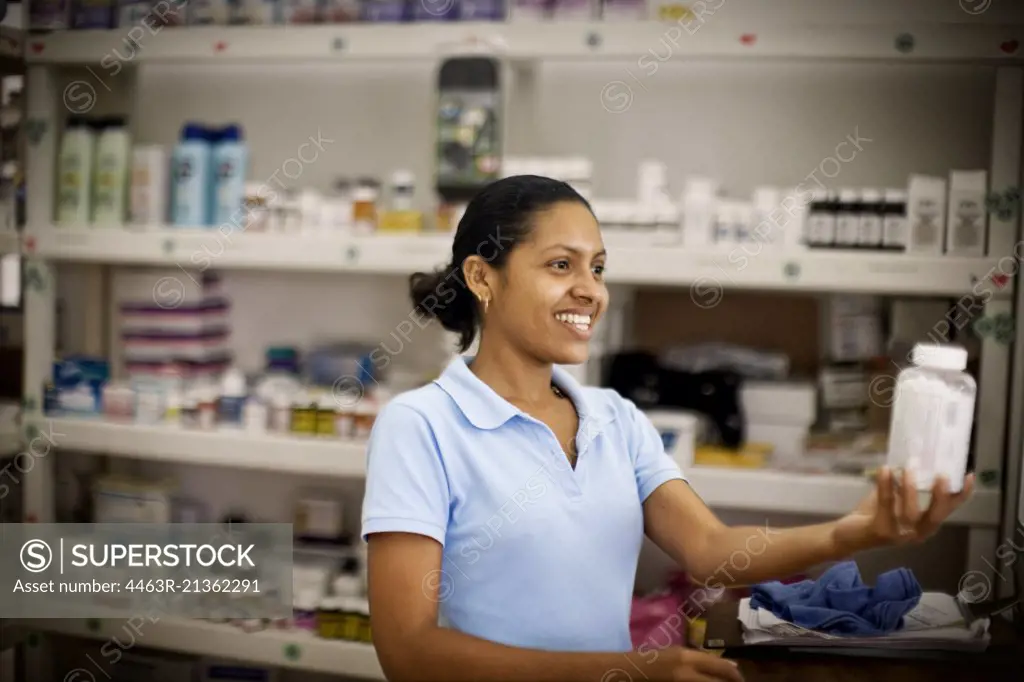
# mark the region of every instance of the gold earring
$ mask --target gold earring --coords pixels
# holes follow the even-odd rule
[[[484,313],[486,314],[488,310],[489,304],[489,298],[484,298],[486,299],[482,299],[483,309]]]

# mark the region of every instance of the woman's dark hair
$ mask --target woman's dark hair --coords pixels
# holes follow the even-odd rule
[[[532,218],[538,213],[560,202],[578,202],[590,209],[589,203],[575,190],[564,182],[536,175],[518,175],[498,180],[486,186],[470,201],[454,235],[451,262],[431,273],[418,272],[410,276],[410,294],[414,308],[427,316],[436,318],[446,330],[459,334],[460,353],[469,348],[475,337],[479,319],[478,302],[463,280],[462,267],[467,257],[478,255],[497,268],[503,267],[511,251],[528,236],[532,228]]]

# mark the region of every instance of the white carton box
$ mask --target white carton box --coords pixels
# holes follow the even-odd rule
[[[963,256],[984,256],[987,239],[987,213],[986,209],[987,171],[979,171],[954,171],[950,172],[947,224],[945,239],[946,253]]]
[[[909,182],[907,211],[908,221],[908,238],[906,251],[921,254],[941,254],[943,250],[946,218],[946,182],[943,178],[919,175],[912,175]]]

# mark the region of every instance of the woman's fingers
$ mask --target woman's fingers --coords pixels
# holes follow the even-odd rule
[[[921,514],[919,506],[916,485],[912,472],[908,469],[903,471],[900,487],[899,503],[897,511],[898,519],[898,530],[902,534],[915,528],[920,519]]]
[[[701,654],[693,659],[693,666],[696,671],[705,675],[716,681],[743,682],[743,677],[738,667],[734,662],[706,652],[699,651],[694,653]]]
[[[952,495],[949,490],[949,484],[945,477],[937,476],[933,486],[931,501],[928,508],[919,521],[917,529],[919,536],[924,537],[931,535],[951,512],[954,507]]]

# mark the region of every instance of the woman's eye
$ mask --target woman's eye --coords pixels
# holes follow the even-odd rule
[[[604,264],[601,264],[593,266],[593,272],[599,276],[603,275],[603,274],[605,270],[605,266]]]
[[[569,266],[569,262],[566,260],[559,260],[551,263],[552,267],[559,269],[567,269]]]

